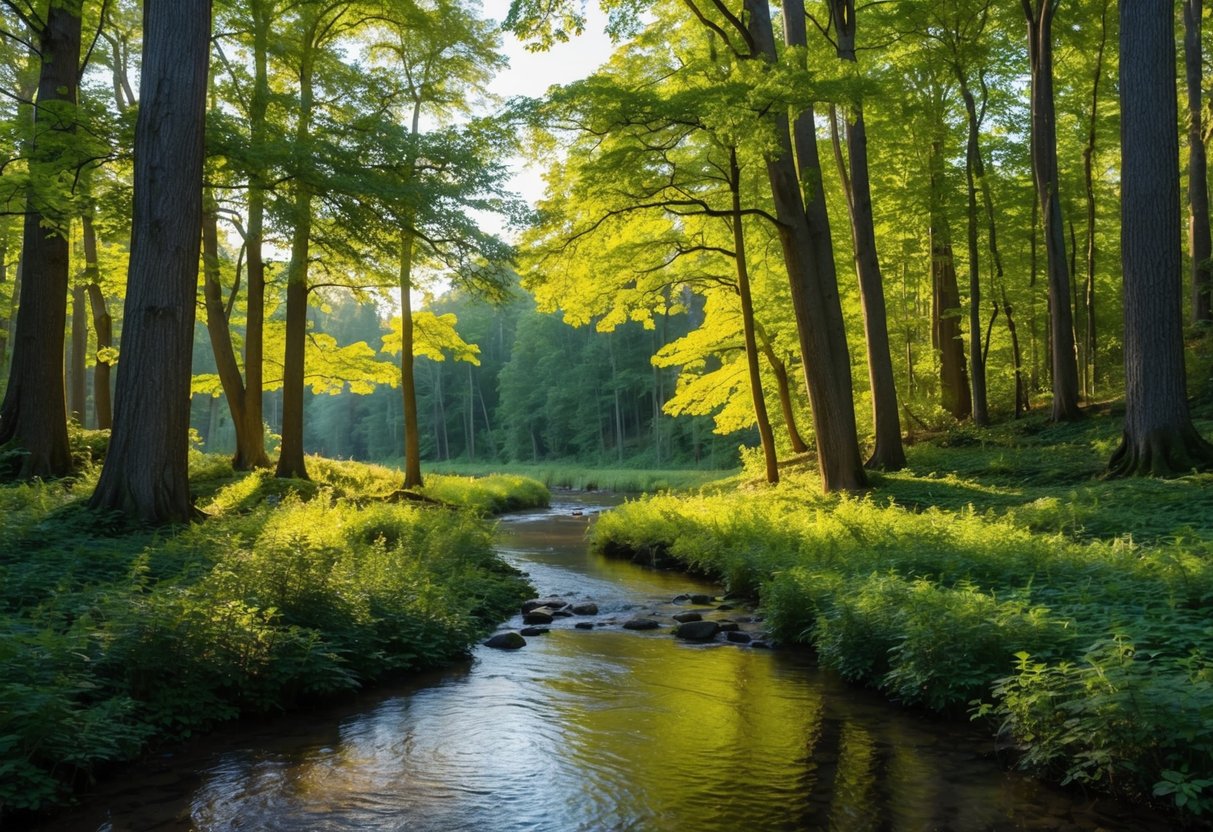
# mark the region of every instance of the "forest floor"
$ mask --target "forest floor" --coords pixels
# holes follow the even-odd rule
[[[242,714],[282,710],[359,688],[377,678],[448,662],[461,655],[534,590],[492,550],[492,524],[485,515],[508,509],[546,505],[549,491],[536,481],[510,475],[483,479],[431,476],[420,495],[404,495],[399,471],[357,463],[309,459],[312,481],[276,480],[268,472],[234,473],[226,459],[191,453],[191,483],[206,521],[172,529],[135,529],[84,508],[99,472],[88,465],[76,480],[0,486],[0,816],[44,810],[70,799],[73,789],[109,764],[127,760]],[[470,508],[447,511],[434,503]],[[79,451],[97,436],[83,436]]]
[[[759,598],[780,641],[811,645],[822,664],[903,704],[985,721],[1010,761],[1047,778],[1109,791],[1128,799],[1151,802],[1189,822],[1213,809],[1213,472],[1170,479],[1105,480],[1100,477],[1120,438],[1122,405],[1088,407],[1088,418],[1072,424],[1051,424],[1044,413],[984,428],[961,426],[909,447],[906,470],[874,475],[870,492],[857,496],[821,495],[816,468],[788,466],[778,487],[767,487],[754,471],[702,488],[696,496],[659,495],[633,501],[602,517],[593,532],[592,546],[608,554],[656,553]],[[1201,435],[1213,438],[1213,384],[1195,384],[1194,412]]]

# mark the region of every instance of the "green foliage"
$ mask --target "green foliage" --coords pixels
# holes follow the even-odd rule
[[[81,505],[92,483],[17,485],[0,491],[0,808],[33,810],[63,801],[75,776],[105,762],[133,758],[151,742],[183,737],[240,714],[268,712],[359,687],[387,673],[431,666],[460,654],[531,591],[520,575],[497,558],[491,548],[491,528],[473,512],[377,500],[399,485],[399,473],[389,469],[335,462],[315,464],[316,484],[274,480],[259,472],[237,476],[217,457],[193,456],[202,509],[212,517],[200,524],[162,533],[112,530]],[[461,486],[462,501],[481,507],[488,501],[539,500],[542,485],[514,478],[484,487]]]
[[[592,491],[596,490],[633,493],[694,490],[720,480],[733,472],[720,470],[670,469],[662,470],[585,467],[573,464],[488,464],[447,462],[430,465],[429,470],[444,474],[479,477],[489,474],[510,474],[537,480],[547,487]]]
[[[777,488],[708,492],[689,498],[658,496],[631,502],[599,519],[591,543],[605,553],[662,548],[690,569],[722,579],[731,589],[760,595],[773,634],[780,640],[813,644],[822,664],[905,703],[956,714],[971,706],[978,715],[997,719],[1008,740],[1022,750],[1021,765],[1060,780],[1094,785],[1135,800],[1161,799],[1192,815],[1213,809],[1213,634],[1205,613],[1213,598],[1213,512],[1207,475],[1111,484],[1096,479],[1114,420],[1094,419],[1083,425],[1061,427],[1028,422],[993,431],[957,431],[935,445],[910,448],[910,471],[878,477],[876,492],[862,497],[822,496],[812,476],[791,470]]]

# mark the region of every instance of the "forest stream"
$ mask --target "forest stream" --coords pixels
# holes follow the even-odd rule
[[[669,623],[677,595],[720,591],[679,573],[657,571],[587,553],[586,525],[616,500],[609,495],[556,493],[549,509],[516,513],[501,519],[498,546],[504,557],[529,574],[540,595],[596,603],[598,615],[557,618],[549,630],[514,652],[481,647],[463,664],[363,694],[331,708],[235,726],[111,777],[46,829],[139,832],[158,830],[377,830],[510,832],[526,830],[839,830],[1162,830],[1166,825],[1127,806],[1049,787],[1005,770],[992,758],[993,742],[975,727],[907,711],[816,668],[805,652],[726,643],[694,644],[674,639],[669,626],[641,633],[619,626],[630,617],[655,613]],[[502,629],[521,629],[520,615]]]

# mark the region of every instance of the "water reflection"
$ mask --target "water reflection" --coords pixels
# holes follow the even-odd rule
[[[982,756],[985,746],[959,726],[915,718],[817,671],[797,652],[677,643],[667,632],[635,633],[608,626],[585,632],[561,621],[517,653],[478,649],[472,666],[418,680],[405,689],[368,696],[344,711],[280,720],[262,732],[233,734],[98,795],[88,811],[62,820],[50,829],[162,830],[377,830],[506,832],[553,828],[565,830],[873,830],[1163,829],[1125,809],[1086,802],[1004,773]],[[688,579],[594,558],[584,552],[585,517],[568,504],[502,523],[501,542],[543,592],[597,600],[604,622],[621,611],[658,608],[675,592],[701,589]]]

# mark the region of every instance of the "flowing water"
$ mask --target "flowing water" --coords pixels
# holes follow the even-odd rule
[[[688,577],[588,555],[585,528],[609,497],[558,495],[551,509],[511,515],[501,522],[498,547],[505,557],[529,573],[540,594],[597,602],[598,616],[561,619],[517,652],[478,648],[467,663],[361,696],[332,709],[231,728],[178,753],[132,768],[89,795],[80,811],[61,817],[47,829],[122,832],[162,830],[346,830],[521,832],[525,830],[839,830],[1162,830],[1166,825],[1128,807],[1053,789],[1003,771],[989,757],[992,744],[967,726],[906,713],[813,667],[803,652],[718,643],[700,645],[677,641],[667,628],[646,632],[623,630],[618,624],[634,615],[670,615],[674,595],[717,591]]]

